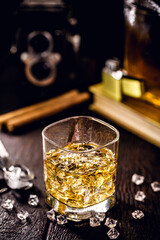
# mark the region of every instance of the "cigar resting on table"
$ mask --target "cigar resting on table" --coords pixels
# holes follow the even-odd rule
[[[59,96],[54,98],[52,98],[48,100],[38,103],[32,105],[19,109],[6,113],[2,115],[0,115],[0,126],[1,128],[2,124],[6,122],[7,120],[22,114],[33,111],[39,108],[45,107],[45,106],[50,104],[54,104],[55,102],[56,101],[64,97],[68,97],[68,98],[76,96],[78,93],[78,91],[76,90],[72,90]]]
[[[51,116],[60,112],[68,108],[86,101],[89,100],[90,96],[88,92],[85,92],[79,93],[78,90],[72,90],[59,96],[46,101],[29,106],[1,115],[0,116],[0,127],[1,129],[3,125],[5,125],[8,131],[11,132],[16,128],[20,127],[26,124],[34,122],[34,121],[42,119]]]

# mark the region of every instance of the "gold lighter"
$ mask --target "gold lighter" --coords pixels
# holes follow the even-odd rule
[[[152,104],[157,107],[160,107],[160,95],[157,90],[157,92],[156,93],[151,90],[147,90],[147,87],[144,80],[131,78],[131,77],[126,76],[126,72],[122,69],[120,69],[120,63],[118,59],[108,59],[105,64],[105,66],[102,71],[102,81],[104,89],[104,94],[106,94],[106,96],[110,97],[117,101],[122,101],[122,97],[124,96],[128,96],[134,98],[138,98],[144,101],[146,101]]]
[[[122,97],[121,86],[121,80],[123,76],[123,73],[121,69],[120,71],[119,60],[117,59],[110,59],[105,62],[105,66],[102,70],[102,81],[104,88],[104,92],[107,96],[112,98],[117,101],[121,101]]]

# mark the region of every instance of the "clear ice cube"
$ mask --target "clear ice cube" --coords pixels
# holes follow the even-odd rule
[[[23,172],[20,167],[11,166],[9,169],[4,172],[4,177],[6,181],[8,186],[12,189],[18,189],[27,187],[29,185],[29,181],[22,178],[24,177],[22,173],[23,173]]]
[[[52,221],[55,221],[56,219],[55,211],[52,209],[48,211],[47,212],[47,218]]]
[[[92,227],[96,227],[101,225],[101,222],[99,218],[95,217],[91,217],[90,220],[90,226]]]
[[[11,211],[13,209],[14,205],[14,200],[8,199],[6,199],[6,200],[2,202],[1,206],[5,209]]]
[[[144,213],[140,210],[134,210],[136,211],[132,212],[132,217],[135,219],[140,219],[144,217]]]
[[[105,222],[106,223],[104,224],[110,228],[112,228],[116,226],[118,221],[114,219],[107,217]]]
[[[114,228],[111,228],[107,233],[108,237],[111,239],[117,239],[120,233]]]
[[[144,200],[146,197],[145,193],[142,191],[137,191],[136,195],[135,196],[135,200],[139,201],[144,202]]]
[[[17,214],[18,220],[19,218],[22,222],[26,222],[28,217],[29,217],[29,213],[27,211],[23,210],[22,210],[18,212]]]
[[[145,177],[137,174],[133,174],[132,178],[132,182],[136,184],[137,185],[139,185],[143,183],[145,178]]]
[[[32,206],[37,206],[39,204],[39,200],[37,195],[31,194],[29,195],[28,204]]]
[[[21,169],[18,167],[11,166],[4,174],[4,176],[7,181],[8,186],[13,189],[15,189],[19,187],[19,180],[21,172]]]
[[[62,225],[66,224],[68,221],[66,217],[64,216],[66,215],[58,215],[57,218],[57,224]]]
[[[105,216],[105,213],[104,213],[98,212],[100,213],[96,213],[95,217],[96,217],[102,222],[105,218],[106,214]]]
[[[160,182],[156,181],[155,181],[151,183],[152,190],[155,192],[156,192],[160,191]]]

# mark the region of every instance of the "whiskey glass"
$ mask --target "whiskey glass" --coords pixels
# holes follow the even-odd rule
[[[45,196],[46,203],[59,214],[64,214],[69,220],[76,221],[84,220],[94,216],[98,213],[106,213],[115,203],[116,180],[117,164],[119,137],[119,133],[117,129],[109,124],[99,119],[88,116],[73,116],[53,123],[45,127],[42,132],[44,168]]]

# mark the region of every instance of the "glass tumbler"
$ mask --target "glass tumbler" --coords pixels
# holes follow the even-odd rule
[[[42,133],[43,145],[44,173],[44,178],[46,194],[46,203],[58,213],[63,214],[69,219],[73,221],[80,221],[91,217],[98,213],[104,213],[114,206],[115,202],[115,192],[117,165],[119,134],[116,128],[101,120],[88,116],[76,116],[64,119],[51,124],[45,127]]]

